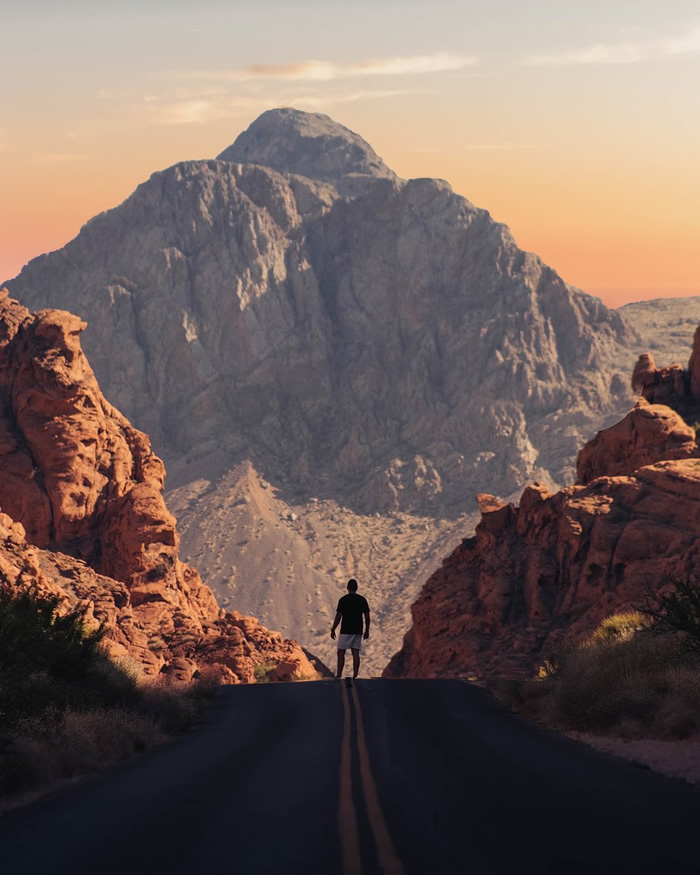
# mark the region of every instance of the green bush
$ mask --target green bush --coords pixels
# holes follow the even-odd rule
[[[41,597],[29,591],[14,592],[0,583],[0,794],[6,797],[48,786],[57,781],[84,774],[139,751],[173,733],[183,731],[193,724],[204,702],[219,682],[212,672],[189,685],[171,684],[166,680],[144,680],[126,666],[115,664],[101,648],[102,631],[87,629],[80,611],[58,614],[60,599]]]
[[[273,661],[266,661],[260,664],[259,664],[254,667],[254,677],[257,684],[269,683],[270,681],[268,674],[277,664]]]
[[[61,710],[70,707],[75,708],[133,703],[137,695],[134,678],[114,665],[101,650],[102,630],[87,630],[81,611],[73,611],[62,615],[57,612],[61,602],[58,597],[42,597],[30,591],[15,592],[6,587],[0,589],[0,732],[13,725],[16,720],[36,714],[51,707]]]

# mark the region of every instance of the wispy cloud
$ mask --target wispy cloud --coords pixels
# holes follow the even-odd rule
[[[444,52],[438,52],[429,55],[425,55],[367,60],[346,64],[311,59],[294,63],[274,65],[256,64],[235,70],[206,71],[202,70],[180,71],[161,74],[163,78],[180,81],[205,81],[248,82],[258,80],[328,81],[368,76],[420,75],[460,70],[478,63],[478,58]]]
[[[399,96],[431,93],[430,89],[365,90],[324,93],[304,93],[247,97],[224,94],[191,99],[164,98],[156,102],[150,102],[141,106],[156,124],[167,125],[203,124],[286,105],[314,110],[338,104],[357,102],[361,100],[372,100],[393,98]]]
[[[630,64],[653,60],[665,60],[700,52],[700,25],[693,25],[684,33],[678,36],[635,42],[626,41],[614,43],[599,43],[572,51],[532,56],[525,59],[524,64],[531,66],[558,66],[592,64]]]
[[[155,86],[147,93],[105,88],[98,91],[98,98],[119,103],[121,112],[146,118],[159,125],[182,125],[203,124],[263,111],[277,106],[293,106],[310,110],[366,100],[384,100],[402,96],[433,93],[430,87],[405,87],[381,88],[373,77],[394,77],[392,85],[398,85],[402,75],[418,75],[460,70],[478,62],[474,58],[442,52],[426,55],[365,60],[347,64],[310,60],[292,64],[268,65],[254,65],[236,70],[212,71],[178,71],[157,74],[156,78],[169,84],[164,87]]]

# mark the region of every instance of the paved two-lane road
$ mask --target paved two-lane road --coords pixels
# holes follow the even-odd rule
[[[561,873],[660,875],[700,874],[700,793],[694,789],[612,760],[505,713],[486,693],[461,681],[361,681],[229,687],[219,691],[200,728],[119,768],[0,818],[0,871],[5,875],[162,875],[260,875],[414,875]]]

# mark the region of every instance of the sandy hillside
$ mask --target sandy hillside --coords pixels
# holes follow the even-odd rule
[[[222,607],[254,612],[266,625],[298,640],[329,664],[334,662],[334,647],[328,636],[338,598],[344,593],[348,577],[356,577],[372,608],[374,625],[370,642],[365,645],[365,670],[378,675],[400,645],[403,635],[410,625],[410,608],[423,582],[460,539],[471,533],[475,520],[466,516],[450,521],[409,515],[405,513],[360,515],[332,501],[312,499],[305,504],[288,502],[245,461],[213,480],[198,478],[168,493],[169,506],[177,516],[182,538],[182,551],[213,587]]]

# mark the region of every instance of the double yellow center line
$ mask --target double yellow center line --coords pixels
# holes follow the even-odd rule
[[[356,726],[357,752],[361,782],[361,789],[370,826],[373,835],[380,867],[385,875],[403,875],[403,868],[392,842],[380,804],[367,748],[361,709],[355,684],[342,682],[341,693],[344,717],[341,753],[338,824],[343,865],[343,875],[362,875],[363,870],[356,811],[353,799],[351,731],[353,710]],[[354,708],[351,710],[351,697]]]

